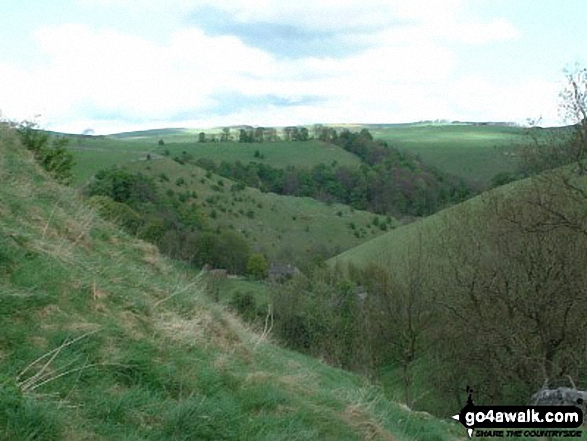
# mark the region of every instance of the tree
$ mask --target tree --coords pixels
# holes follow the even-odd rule
[[[286,141],[291,141],[292,139],[292,137],[293,127],[286,127],[283,129],[285,140]]]
[[[138,203],[155,201],[157,197],[155,184],[153,180],[139,173],[135,174],[122,169],[112,168],[111,169],[99,171],[85,189],[85,193],[89,196],[107,196],[114,201],[127,204],[132,207],[136,207]]]
[[[268,272],[269,268],[268,263],[266,259],[262,254],[258,253],[253,253],[249,258],[247,262],[247,273],[255,279],[260,280],[264,279],[268,276]]]
[[[257,127],[254,131],[254,141],[257,142],[263,142],[264,140],[264,130],[266,130],[262,127]]]
[[[549,207],[554,211],[566,214],[577,209],[573,200],[566,198],[564,187],[534,187],[540,182],[529,182],[512,193],[488,193],[478,209],[462,207],[459,216],[447,216],[441,237],[445,238],[438,250],[437,260],[446,264],[436,272],[442,276],[434,284],[438,301],[451,318],[436,323],[434,345],[440,349],[438,364],[451,380],[453,387],[463,386],[462,381],[476,388],[481,396],[494,402],[525,401],[543,382],[570,375],[576,378],[587,373],[587,358],[582,354],[587,344],[587,326],[584,322],[587,306],[586,279],[583,266],[587,259],[587,237],[570,229],[544,222],[545,211],[535,206],[546,193],[557,192],[560,205]],[[468,367],[466,374],[462,370],[463,364]]]
[[[300,130],[299,135],[299,141],[308,141],[309,137],[309,132],[307,128],[306,127],[302,127]]]

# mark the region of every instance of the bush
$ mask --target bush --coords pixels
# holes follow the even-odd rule
[[[51,144],[49,134],[38,129],[38,125],[33,122],[25,121],[18,125],[17,132],[23,145],[32,152],[37,162],[55,179],[64,184],[70,184],[72,177],[72,170],[75,163],[72,154],[66,149],[69,139],[62,137],[53,137]]]
[[[97,210],[101,216],[108,220],[110,220],[121,226],[126,231],[131,234],[136,234],[141,224],[141,215],[124,203],[117,202],[106,196],[94,196],[88,199],[88,204]]]
[[[252,321],[256,318],[257,314],[257,306],[256,301],[254,295],[252,291],[243,292],[239,290],[234,292],[230,301],[229,302],[229,306],[235,310],[238,314],[246,320]]]
[[[249,258],[247,264],[247,274],[248,274],[255,279],[259,280],[264,279],[268,276],[269,265],[266,259],[262,254],[258,253],[253,253]]]
[[[100,195],[109,197],[117,202],[126,203],[132,207],[134,204],[156,200],[156,188],[152,179],[140,174],[134,174],[122,169],[113,168],[108,170],[102,170],[95,175],[94,180],[86,187],[86,193],[90,196]]]

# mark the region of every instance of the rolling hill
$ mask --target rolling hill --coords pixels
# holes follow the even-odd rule
[[[168,158],[163,158],[159,160],[139,161],[126,165],[129,170],[142,173],[156,179],[162,191],[174,193],[178,195],[197,195],[195,202],[202,208],[207,220],[214,229],[233,229],[242,233],[253,244],[257,251],[266,254],[271,260],[304,261],[317,253],[332,255],[355,246],[383,233],[382,227],[393,228],[397,225],[396,219],[382,217],[366,211],[356,210],[344,205],[335,203],[329,204],[312,199],[266,193],[249,187],[239,188],[233,181],[206,171],[199,167],[189,164],[181,164]],[[372,222],[377,218],[376,225]]]
[[[329,165],[333,163],[355,167],[360,166],[360,160],[352,154],[337,146],[317,141],[293,142],[238,143],[234,142],[214,143],[197,143],[194,136],[191,141],[168,141],[162,146],[158,145],[158,137],[127,137],[119,136],[97,137],[71,137],[70,147],[75,157],[77,164],[74,170],[75,183],[82,184],[98,171],[109,167],[143,159],[149,154],[153,156],[163,156],[166,152],[173,157],[186,151],[196,159],[203,158],[211,159],[219,163],[223,161],[248,163],[252,161],[260,162],[275,167],[285,167],[289,165],[308,168],[322,163]]]
[[[358,376],[329,367],[316,360],[280,348],[244,327],[236,317],[209,300],[197,274],[161,256],[153,246],[127,236],[88,208],[75,190],[55,184],[33,161],[10,130],[3,127],[0,133],[0,298],[0,438],[13,440],[108,439],[240,439],[244,440],[307,439],[363,440],[454,439],[462,436],[462,428],[385,400],[378,389]]]
[[[470,183],[484,189],[489,187],[493,176],[501,172],[510,172],[515,170],[516,164],[514,155],[516,146],[525,136],[525,128],[502,125],[444,124],[418,123],[413,124],[377,125],[365,125],[372,133],[374,137],[388,141],[391,145],[403,150],[419,155],[425,162],[441,170],[464,178]]]

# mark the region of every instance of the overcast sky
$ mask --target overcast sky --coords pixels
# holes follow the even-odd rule
[[[0,7],[0,109],[5,118],[22,119],[39,115],[44,128],[78,133],[90,128],[101,133],[168,127],[207,127],[238,124],[275,125],[323,123],[391,123],[435,119],[520,122],[542,116],[545,125],[561,123],[557,111],[558,95],[564,79],[563,69],[585,61],[587,3],[583,0],[292,0],[136,0],[2,0]]]

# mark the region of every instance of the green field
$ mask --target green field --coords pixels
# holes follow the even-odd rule
[[[360,165],[360,159],[338,146],[318,141],[295,142],[277,141],[275,142],[251,143],[240,143],[234,142],[214,143],[210,142],[202,143],[166,143],[164,147],[157,150],[161,153],[167,149],[173,155],[178,155],[185,151],[192,154],[196,158],[209,158],[219,163],[225,161],[232,163],[239,161],[245,164],[252,161],[259,162],[275,167],[283,167],[290,166],[310,168],[315,165],[322,164],[329,165],[333,163],[352,167]],[[254,153],[258,151],[262,158],[257,158]]]
[[[196,193],[197,197],[196,203],[201,206],[208,222],[215,228],[234,229],[244,234],[257,251],[264,253],[273,260],[302,261],[318,252],[333,255],[384,233],[380,227],[373,225],[373,221],[377,216],[381,222],[387,218],[366,211],[356,210],[341,204],[327,204],[313,199],[264,193],[256,189],[248,188],[238,191],[232,191],[233,181],[207,172],[199,167],[187,164],[182,165],[168,158],[163,158],[158,160],[140,161],[128,164],[126,168],[154,177],[164,192],[171,191],[175,193]],[[391,218],[388,228],[395,227],[396,221]],[[169,178],[169,182],[161,179],[161,174]]]
[[[253,161],[261,162],[274,167],[284,167],[290,165],[298,167],[310,167],[322,163],[328,165],[334,163],[347,166],[357,166],[361,163],[357,157],[337,146],[317,141],[297,142],[280,141],[259,143],[215,142],[197,143],[198,129],[156,129],[147,131],[116,134],[103,137],[72,137],[71,146],[79,163],[75,170],[75,180],[79,183],[88,179],[101,168],[143,158],[149,153],[162,154],[166,149],[173,155],[179,155],[185,151],[197,158],[209,158],[219,163],[223,161],[247,163]],[[465,178],[468,182],[481,188],[487,188],[493,176],[501,172],[514,171],[516,166],[515,149],[524,140],[525,128],[495,125],[442,124],[410,124],[368,125],[334,125],[338,129],[360,130],[367,127],[375,138],[387,141],[393,146],[419,155],[425,162],[443,171]],[[206,129],[206,133],[220,133],[215,129]],[[165,146],[157,145],[160,139],[164,140]],[[257,151],[261,158],[255,156]]]
[[[348,126],[353,130],[359,130],[363,127],[368,128],[375,138],[387,141],[393,146],[418,155],[428,164],[441,170],[464,178],[469,182],[482,188],[488,188],[492,177],[501,172],[514,171],[516,165],[514,153],[516,149],[516,145],[524,139],[525,129],[517,127],[490,125],[444,124],[414,124]]]
[[[77,138],[73,137],[69,145],[77,162],[74,168],[74,183],[79,184],[84,183],[99,170],[113,166],[143,159],[149,154],[153,156],[162,155],[167,149],[171,156],[179,155],[184,151],[190,153],[195,159],[204,158],[212,159],[219,164],[224,161],[233,163],[239,161],[246,164],[252,161],[260,162],[275,167],[295,166],[308,168],[320,164],[330,165],[334,163],[352,167],[361,165],[357,157],[337,146],[316,141],[298,142],[284,142],[246,143],[228,142],[222,143],[168,142],[162,147],[157,144],[157,137],[149,138],[125,138],[113,137]],[[262,158],[254,156],[257,150]]]
[[[151,152],[152,155],[157,145],[150,142],[141,141],[129,142],[107,137],[79,137],[71,136],[70,139],[69,147],[74,156],[75,164],[73,170],[73,179],[74,185],[80,185],[88,181],[97,171],[144,158]]]
[[[380,390],[365,379],[279,347],[243,326],[236,317],[209,299],[196,273],[161,256],[155,247],[124,234],[87,207],[77,191],[56,184],[34,164],[32,157],[9,132],[0,134],[0,298],[0,438],[10,440],[164,440],[168,439],[303,440],[425,439],[448,440],[463,436],[463,429],[454,422],[438,420],[425,413],[413,412],[384,398]]]

